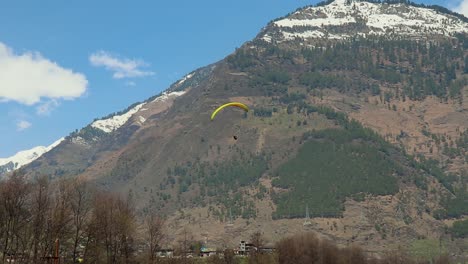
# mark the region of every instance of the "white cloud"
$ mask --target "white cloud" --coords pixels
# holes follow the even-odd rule
[[[90,63],[94,66],[103,66],[108,70],[113,71],[113,78],[118,79],[124,78],[139,77],[154,75],[154,72],[141,70],[140,67],[148,66],[148,64],[141,60],[130,59],[124,58],[118,58],[112,55],[105,51],[100,51],[91,55],[89,58]]]
[[[457,4],[453,4],[451,9],[456,12],[462,14],[466,17],[468,17],[468,0],[464,0],[457,2]]]
[[[16,125],[17,125],[17,131],[22,131],[29,128],[32,124],[30,122],[23,120],[19,120],[21,121],[18,121]]]
[[[42,103],[38,106],[36,108],[36,113],[39,115],[46,116],[50,115],[50,114],[54,108],[55,109],[59,104],[60,103],[56,100],[49,100],[49,101]]]
[[[51,61],[43,57],[38,52],[27,52],[23,54],[15,54],[12,49],[0,42],[0,102],[11,101],[15,101],[23,104],[30,105],[40,102],[41,98],[60,99],[72,99],[81,96],[86,90],[88,81],[83,74],[73,72],[72,70],[63,68]]]

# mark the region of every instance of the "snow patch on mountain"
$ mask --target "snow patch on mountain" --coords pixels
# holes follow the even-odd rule
[[[187,79],[191,78],[194,74],[195,73],[190,73],[192,74],[189,74],[184,77],[178,82],[177,83],[176,85],[179,86],[183,84]]]
[[[123,125],[129,120],[131,116],[140,110],[145,103],[142,103],[137,105],[125,113],[121,115],[116,115],[106,119],[94,121],[91,125],[94,128],[96,128],[108,133],[112,132],[119,128]]]
[[[86,140],[80,136],[75,136],[77,137],[72,137],[71,140],[72,143],[75,144],[82,146],[86,148],[90,148],[91,146],[91,144],[86,141],[88,140]]]
[[[28,150],[20,151],[14,155],[8,158],[0,158],[0,166],[8,165],[11,161],[14,165],[12,169],[6,172],[17,169],[21,167],[30,163],[51,150],[61,143],[64,139],[65,138],[61,138],[48,146],[38,146]]]
[[[320,38],[343,39],[358,35],[382,35],[395,34],[407,36],[423,37],[427,35],[435,34],[448,36],[452,36],[456,33],[468,33],[468,24],[457,17],[447,14],[443,14],[435,10],[427,8],[413,6],[405,4],[385,4],[365,2],[358,2],[341,0],[337,0],[327,5],[316,7],[310,7],[294,12],[286,18],[273,22],[274,33],[267,31],[261,38],[266,41],[271,42],[273,38],[279,41],[286,40],[292,40],[296,38]],[[279,33],[280,39],[276,33]],[[351,28],[356,25],[355,29]]]
[[[165,101],[170,98],[173,97],[177,97],[182,95],[185,94],[186,91],[180,91],[176,92],[169,92],[171,93],[166,92],[162,93],[161,96],[158,97],[151,102],[154,102]]]
[[[132,108],[128,111],[123,114],[113,116],[109,118],[95,121],[90,125],[94,128],[99,129],[107,133],[110,133],[116,130],[125,124],[132,116],[138,112],[148,110],[142,107],[147,103],[141,103]],[[177,92],[164,92],[150,103],[157,102],[161,102],[165,101],[170,98],[177,97],[184,94],[186,91],[181,91]],[[143,123],[142,119],[140,117],[140,122]]]
[[[291,27],[291,28],[295,26],[313,26],[318,27],[329,26],[334,25],[334,26],[347,24],[348,23],[354,23],[357,21],[352,17],[344,17],[340,18],[332,17],[328,17],[324,18],[315,18],[310,20],[290,19],[285,19],[275,22],[276,25],[280,27]]]

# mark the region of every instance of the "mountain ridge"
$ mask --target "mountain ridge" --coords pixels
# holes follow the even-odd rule
[[[457,17],[468,25],[468,19],[462,15],[436,5],[427,6],[423,4],[418,4],[408,1],[386,1],[382,2],[378,1],[340,0],[330,0],[321,2],[316,4],[299,8],[285,16],[273,20],[259,33],[255,39],[261,39],[266,41],[270,41],[269,31],[272,24],[275,24],[281,28],[287,28],[292,27],[286,23],[280,23],[294,16],[311,10],[322,11],[321,9],[316,9],[326,6],[334,8],[338,8],[338,11],[350,11],[342,6],[349,6],[355,4],[365,3],[373,5],[385,5],[394,6],[405,5],[418,8],[424,8],[439,12],[440,11],[444,14]],[[122,126],[148,102],[156,99],[160,97],[162,99],[166,96],[178,96],[183,94],[181,91],[185,90],[184,82],[194,76],[195,72],[212,71],[216,63],[215,63],[191,72],[175,82],[162,92],[149,98],[142,102],[138,102],[131,105],[122,111],[110,114],[104,117],[95,119],[88,126],[101,130],[107,133],[111,132]],[[309,34],[291,33],[297,37],[306,38],[319,38],[325,35],[316,30],[317,34]],[[12,171],[12,164],[7,166],[9,169],[4,169],[3,173]],[[284,40],[292,40],[291,35],[283,35]],[[463,32],[468,32],[468,26],[460,31]],[[139,122],[143,123],[146,119],[141,117]],[[334,38],[334,35],[327,35],[328,38]],[[3,166],[6,168],[8,162],[4,162]],[[44,154],[43,152],[34,159]],[[173,91],[172,95],[167,93]],[[46,152],[50,151],[52,149],[47,149]],[[308,26],[306,21],[304,25]],[[206,75],[206,72],[200,75]],[[69,135],[73,136],[74,132]],[[456,28],[459,30],[464,28]],[[6,160],[13,157],[3,159]],[[41,146],[36,147],[41,149]],[[324,19],[331,19],[329,17]],[[80,139],[74,139],[76,140],[80,141]]]
[[[424,41],[393,39],[356,38],[344,41],[324,38],[312,45],[300,37],[289,42],[267,42],[257,38],[245,44],[221,61],[188,74],[162,93],[150,99],[109,133],[90,125],[71,135],[61,145],[27,166],[31,176],[46,174],[56,178],[67,177],[83,177],[103,189],[127,194],[135,199],[140,215],[155,212],[168,217],[171,239],[176,241],[185,226],[193,227],[198,239],[209,233],[218,244],[225,240],[236,241],[258,229],[264,230],[273,241],[288,233],[312,230],[344,244],[355,242],[383,252],[387,245],[410,244],[417,239],[430,239],[445,235],[444,226],[468,215],[464,196],[468,197],[464,183],[468,144],[467,104],[468,40],[464,32],[461,38],[443,35]],[[223,111],[215,121],[208,119],[215,107],[226,101],[240,101],[250,106],[250,112]],[[313,216],[311,227],[304,227],[300,221],[307,207]],[[123,112],[103,119],[121,118],[141,103],[136,103]],[[232,213],[234,227],[226,227],[227,212]],[[310,155],[317,160],[308,162]],[[177,92],[180,96],[167,96]]]
[[[65,138],[61,138],[48,146],[37,146],[27,150],[23,150],[18,152],[14,155],[10,157],[6,158],[0,158],[0,178],[1,175],[18,169],[32,162],[40,157],[60,144]]]
[[[451,12],[438,6],[429,7],[407,2],[383,2],[340,0],[335,0],[312,6],[303,7],[281,18],[273,20],[257,37],[265,41],[291,41],[296,38],[307,39],[344,39],[360,36],[367,37],[371,36],[428,38],[432,35],[441,35],[452,36],[456,33],[468,32],[466,24],[468,19],[462,15]]]

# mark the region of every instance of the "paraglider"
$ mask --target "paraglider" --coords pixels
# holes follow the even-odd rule
[[[225,107],[232,106],[237,107],[243,109],[247,112],[249,111],[249,109],[245,104],[237,102],[232,102],[230,103],[229,103],[222,105],[215,110],[212,114],[211,117],[211,121],[213,121],[218,112],[225,108]]]
[[[211,121],[213,121],[215,117],[218,113],[218,112],[227,107],[237,107],[242,109],[246,112],[250,111],[249,110],[249,109],[245,104],[237,102],[230,102],[232,103],[227,103],[223,105],[222,105],[216,109],[214,111],[211,116]],[[237,140],[239,138],[235,135],[233,136],[234,140]]]

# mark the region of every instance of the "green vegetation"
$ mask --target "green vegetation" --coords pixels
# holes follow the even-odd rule
[[[140,173],[144,166],[149,160],[149,156],[141,150],[135,150],[137,151],[132,151],[128,153],[124,153],[120,156],[116,165],[109,174],[109,178],[110,177],[115,180],[128,181],[133,178]]]
[[[306,95],[305,94],[297,93],[286,93],[279,98],[279,102],[284,104],[288,104],[299,101],[304,101],[302,100],[306,99]]]
[[[261,117],[271,117],[273,112],[273,109],[260,107],[261,108],[253,108],[254,116]]]
[[[289,103],[287,109],[288,114],[296,113],[318,113],[334,121],[340,128],[305,132],[300,142],[305,142],[296,156],[288,161],[277,169],[273,183],[275,187],[287,189],[287,192],[280,192],[271,195],[278,207],[274,215],[275,218],[292,217],[303,217],[306,204],[311,208],[311,215],[330,216],[340,216],[343,209],[342,201],[347,197],[362,201],[364,193],[379,195],[394,193],[398,191],[396,175],[408,175],[403,181],[410,181],[423,190],[427,190],[427,176],[433,176],[449,191],[456,196],[446,196],[441,205],[445,209],[435,211],[433,215],[438,218],[457,217],[468,213],[467,193],[466,189],[453,187],[458,181],[458,176],[444,173],[437,161],[418,156],[418,160],[393,146],[372,130],[364,127],[357,121],[348,119],[346,115],[326,107],[309,105],[303,101],[301,94],[292,94],[281,97],[280,102]],[[457,144],[462,146],[466,140],[462,137]]]
[[[222,205],[220,210],[211,207],[210,211],[223,222],[229,215],[229,208],[234,219],[240,216],[247,219],[256,216],[256,210],[253,201],[243,194],[240,188],[259,184],[258,180],[267,169],[267,157],[263,155],[256,155],[243,153],[237,158],[233,158],[230,160],[221,162],[215,161],[213,163],[196,161],[183,164],[178,164],[171,168],[167,169],[167,177],[165,182],[159,188],[163,190],[170,186],[171,188],[178,187],[178,194],[181,195],[198,185],[199,193],[199,198],[193,201],[200,206],[204,205],[206,201],[210,201],[215,204]]]
[[[273,102],[286,108],[286,113],[292,117],[299,115],[307,116],[312,113],[324,116],[343,129],[330,129],[323,131],[309,131],[297,142],[305,142],[296,156],[277,169],[277,177],[274,182],[276,187],[286,188],[288,192],[277,192],[273,197],[278,206],[274,218],[304,216],[306,202],[311,209],[311,214],[336,216],[341,214],[343,200],[347,197],[362,198],[363,193],[378,194],[396,192],[398,179],[404,183],[411,182],[423,190],[428,190],[428,177],[433,176],[452,194],[452,198],[445,197],[441,205],[443,209],[432,213],[438,218],[457,217],[468,213],[468,206],[463,202],[467,196],[465,191],[455,189],[459,180],[458,176],[445,173],[443,167],[447,164],[439,164],[436,160],[426,159],[422,156],[414,157],[406,154],[404,150],[392,146],[381,137],[353,121],[349,121],[346,115],[321,106],[310,105],[307,101],[308,94],[322,98],[325,89],[333,89],[343,93],[371,95],[380,97],[380,103],[388,104],[388,109],[398,110],[394,100],[423,100],[430,96],[438,97],[442,103],[451,99],[461,103],[463,87],[468,85],[468,79],[465,74],[468,61],[466,50],[468,43],[466,36],[459,36],[451,42],[442,40],[435,42],[414,41],[401,39],[390,40],[384,37],[357,38],[348,42],[325,41],[314,44],[313,48],[292,45],[286,48],[260,41],[254,44],[264,48],[255,50],[245,49],[239,58],[246,56],[259,63],[249,69],[250,76],[248,86],[264,95],[273,97]],[[460,157],[468,161],[468,131],[461,131],[459,140],[442,135],[435,135],[424,129],[424,135],[432,138],[441,152],[453,159]],[[300,128],[304,121],[290,118],[294,122],[289,124],[289,128]],[[259,109],[253,116],[270,117],[269,110]],[[364,179],[376,179],[375,183],[369,180],[369,187],[362,184]],[[361,170],[354,170],[350,164],[356,165]],[[383,167],[384,171],[378,171],[376,164]],[[404,178],[397,178],[397,174],[409,176]],[[326,186],[318,190],[313,186]],[[400,138],[408,135],[402,131]]]
[[[93,126],[89,125],[85,127],[78,131],[78,130],[75,131],[70,134],[69,137],[76,137],[78,136],[88,141],[91,141],[95,139],[96,138],[102,138],[107,136],[108,134],[100,129],[92,127]]]
[[[423,239],[419,240],[416,240],[412,242],[409,248],[409,250],[412,256],[418,258],[418,259],[429,260],[435,259],[436,257],[447,254],[447,248],[445,244],[445,243],[435,239]]]
[[[207,187],[207,194],[210,196],[217,195],[224,195],[229,192],[237,190],[240,187],[248,186],[258,180],[267,168],[267,164],[265,158],[260,156],[246,155],[238,159],[227,161],[221,163],[215,162],[214,165],[206,168],[206,175],[205,170],[199,171],[200,175],[205,175],[201,183]]]
[[[343,92],[357,93],[368,92],[374,95],[383,95],[380,86],[392,87],[391,92],[387,93],[387,102],[391,99],[405,100],[407,98],[414,100],[422,100],[429,96],[436,96],[444,100],[453,99],[462,100],[461,91],[468,83],[468,78],[462,75],[466,71],[468,60],[465,52],[468,41],[464,36],[458,36],[456,44],[448,41],[441,41],[437,43],[430,43],[399,39],[390,40],[383,37],[376,37],[358,38],[349,42],[340,42],[326,41],[322,43],[317,43],[314,48],[305,48],[301,47],[284,49],[279,48],[273,44],[262,42],[257,43],[265,48],[264,53],[254,54],[250,51],[243,51],[234,56],[240,61],[248,54],[250,58],[271,69],[263,72],[256,68],[251,71],[257,75],[254,83],[267,86],[273,83],[279,84],[302,85],[310,90],[317,89],[331,88]],[[304,59],[306,64],[300,65],[294,64],[295,59]],[[288,74],[275,69],[288,69]]]
[[[463,156],[464,153],[465,162],[468,162],[468,129],[466,129],[466,130],[460,133],[460,137],[456,140],[456,153],[454,154],[458,155]]]
[[[435,177],[446,189],[453,193],[454,191],[452,185],[454,181],[454,177],[450,177],[450,176],[445,174],[439,166],[439,162],[436,160],[431,159],[427,159],[423,156],[419,156],[419,162],[414,159],[411,160],[411,166],[416,169],[424,172]]]
[[[328,129],[307,134],[309,139],[301,148],[296,156],[278,168],[277,173],[278,177],[272,181],[274,186],[290,190],[285,193],[275,194],[273,198],[278,207],[273,217],[303,217],[305,205],[309,205],[311,215],[320,216],[340,216],[343,209],[342,203],[346,197],[363,192],[378,195],[392,194],[398,191],[397,179],[391,175],[399,170],[397,165],[384,153],[380,151],[377,144],[366,140],[367,136],[357,129]]]
[[[276,177],[273,182],[274,186],[287,189],[271,195],[278,207],[274,217],[302,217],[307,203],[312,215],[339,216],[342,212],[344,199],[348,197],[358,200],[363,200],[366,194],[391,194],[398,190],[397,181],[413,183],[423,190],[428,190],[427,176],[433,176],[453,195],[444,199],[441,210],[433,213],[439,217],[459,216],[467,212],[463,202],[466,192],[455,188],[458,178],[453,175],[447,175],[436,161],[407,155],[404,151],[393,146],[373,131],[329,108],[309,104],[306,99],[311,94],[320,98],[327,92],[323,89],[334,89],[343,93],[371,95],[380,97],[380,102],[387,104],[389,109],[398,110],[393,100],[422,100],[430,96],[437,96],[442,101],[453,99],[462,100],[461,91],[468,81],[463,75],[468,60],[464,48],[468,43],[467,39],[460,36],[452,42],[440,41],[436,43],[416,42],[408,40],[391,40],[379,37],[359,38],[349,42],[324,41],[313,48],[294,47],[286,48],[260,41],[256,44],[260,49],[239,48],[225,60],[229,71],[243,71],[249,73],[235,79],[238,94],[272,97],[273,106],[252,107],[250,124],[273,125],[281,124],[295,132],[301,133],[313,126],[308,118],[312,114],[326,120],[332,129],[305,132],[302,137],[295,136],[292,142],[302,144],[296,157],[291,158],[272,172]],[[228,207],[234,216],[253,217],[255,209],[248,195],[243,195],[239,188],[255,185],[268,166],[268,158],[246,153],[238,153],[237,157],[227,161],[202,162],[195,161],[171,167],[165,181],[161,185],[161,190],[166,190],[170,185],[179,198],[197,193],[199,197],[190,201],[197,205],[217,203],[211,212],[225,220]],[[425,130],[425,135],[442,145],[442,151],[450,157],[467,157],[468,132],[462,130],[460,139],[448,139]],[[219,87],[229,87],[230,83],[222,83]],[[402,131],[400,137],[408,136]],[[400,174],[408,177],[397,178]]]
[[[255,59],[254,55],[250,52],[249,51],[245,51],[242,49],[237,49],[235,53],[234,54],[227,57],[227,62],[233,66],[235,68],[237,68],[241,70],[244,70],[249,67],[255,65]]]
[[[287,84],[291,78],[287,72],[282,70],[276,69],[272,70],[268,70],[264,72],[260,75],[262,79],[259,79],[260,82],[265,83],[270,83]]]
[[[346,78],[339,75],[327,73],[315,72],[306,72],[299,76],[299,83],[307,87],[309,91],[316,89],[334,88],[341,92],[351,91],[352,90],[360,92],[370,90],[370,86],[369,83],[361,80],[350,80]]]
[[[442,204],[444,210],[438,212],[437,218],[441,219],[442,218],[456,218],[464,215],[468,215],[468,192],[465,187],[464,188],[456,189],[454,193],[456,195],[453,198],[448,196],[443,199]]]
[[[461,220],[463,221],[458,221],[454,222],[452,227],[449,230],[451,234],[455,237],[460,238],[468,238],[468,220]]]

